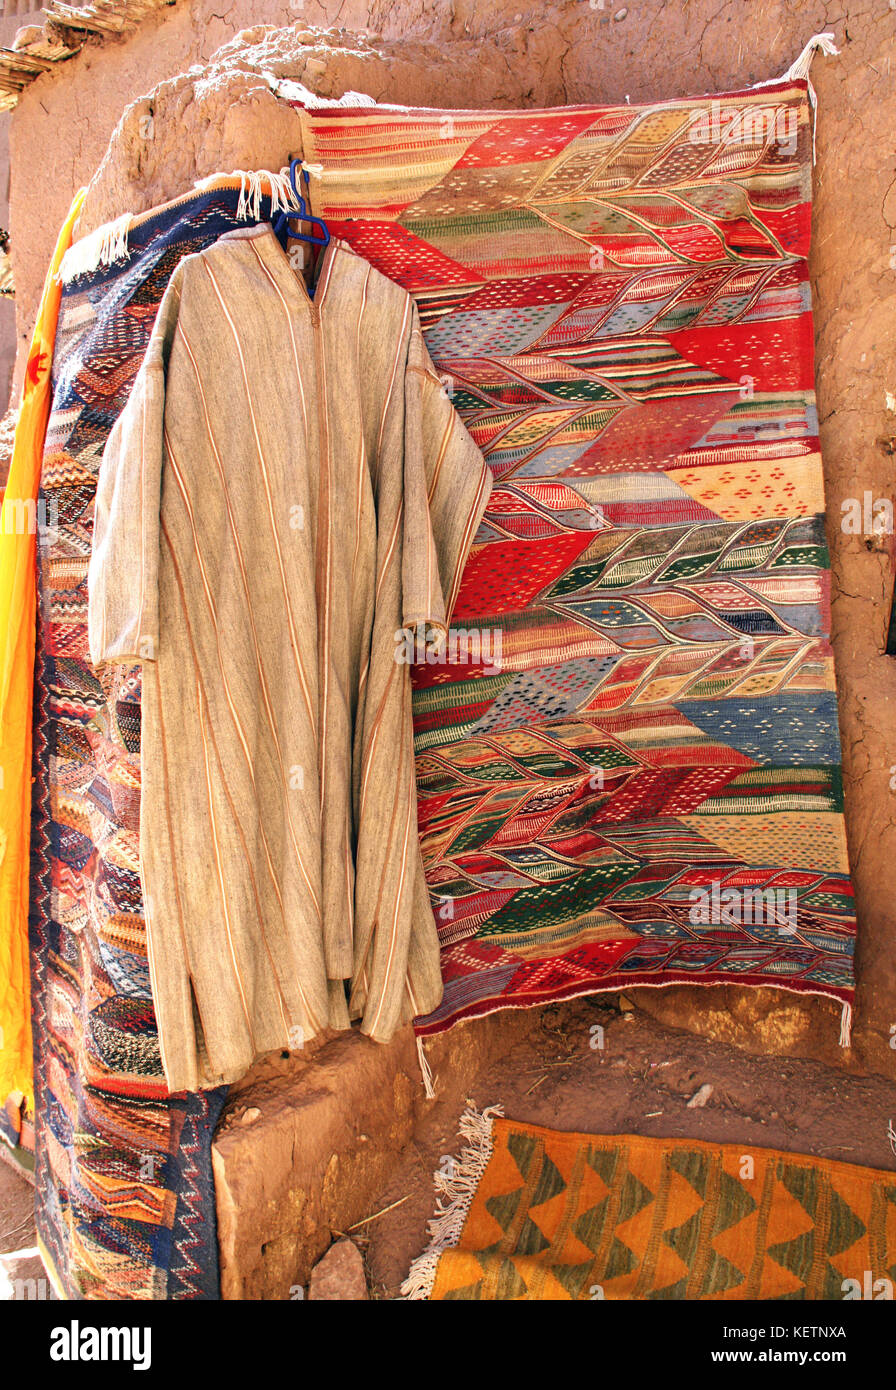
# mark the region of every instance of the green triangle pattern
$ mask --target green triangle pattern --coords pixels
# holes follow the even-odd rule
[[[627,1220],[642,1210],[654,1200],[654,1195],[630,1170],[626,1172],[620,1199],[619,1222]]]
[[[601,1201],[578,1217],[574,1223],[573,1230],[577,1238],[589,1249],[595,1254],[598,1250],[603,1233],[609,1205],[609,1197],[605,1196]]]
[[[687,1292],[687,1275],[674,1284],[667,1286],[663,1289],[651,1291],[647,1296],[649,1300],[657,1301],[678,1300],[684,1300]]]
[[[804,1208],[814,1221],[817,1213],[819,1192],[818,1185],[819,1174],[817,1170],[808,1166],[778,1162],[777,1176],[787,1190]]]
[[[707,1181],[710,1168],[710,1161],[707,1155],[698,1150],[686,1151],[676,1151],[669,1152],[668,1161],[669,1165],[687,1181],[701,1197],[705,1198]]]
[[[620,1275],[630,1273],[638,1266],[639,1260],[632,1250],[616,1237],[614,1237],[608,1253],[604,1277],[609,1280]]]
[[[663,1235],[663,1241],[673,1249],[685,1263],[690,1268],[697,1251],[704,1209],[701,1208],[679,1226],[665,1231]]]
[[[830,1223],[826,1251],[829,1256],[836,1255],[850,1248],[867,1231],[865,1226],[835,1189],[831,1188],[831,1204]]]
[[[538,1142],[534,1137],[517,1132],[512,1132],[507,1138],[507,1147],[524,1179],[528,1177],[532,1162]]]
[[[524,1189],[520,1188],[508,1193],[493,1195],[486,1200],[485,1205],[488,1212],[497,1222],[502,1230],[506,1232],[514,1219],[524,1194]]]
[[[701,1297],[710,1294],[718,1294],[735,1288],[744,1282],[746,1275],[730,1261],[715,1250],[711,1250],[703,1283],[699,1293]]]
[[[805,1284],[809,1276],[814,1252],[816,1232],[814,1228],[791,1240],[769,1247],[766,1253],[775,1261]]]
[[[590,1146],[585,1157],[590,1166],[604,1181],[608,1186],[612,1185],[620,1159],[620,1151],[615,1148],[603,1149]]]
[[[514,1253],[520,1255],[528,1255],[533,1256],[539,1254],[550,1247],[551,1241],[547,1239],[531,1217],[527,1216],[521,1228],[515,1247]]]
[[[531,1207],[538,1206],[550,1200],[559,1193],[565,1190],[567,1185],[559,1170],[550,1158],[545,1155],[542,1166],[531,1200]]]
[[[745,1184],[727,1173],[723,1168],[719,1170],[718,1206],[712,1232],[713,1237],[729,1229],[737,1224],[757,1209],[757,1202],[748,1190]]]
[[[498,1273],[495,1295],[496,1300],[511,1300],[519,1298],[527,1292],[528,1286],[519,1274],[512,1260],[504,1258]]]
[[[592,1267],[592,1261],[571,1265],[551,1265],[551,1274],[567,1291],[573,1299],[578,1299],[588,1278],[589,1273]]]

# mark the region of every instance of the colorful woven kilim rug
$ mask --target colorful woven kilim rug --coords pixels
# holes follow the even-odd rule
[[[495,489],[464,576],[447,663],[417,667],[415,705],[421,845],[443,943],[444,1003],[416,1028],[434,1034],[464,1017],[626,986],[682,983],[764,985],[852,1000],[855,922],[842,813],[839,734],[829,633],[829,565],[813,380],[813,333],[806,259],[810,233],[812,126],[805,79],[717,96],[652,105],[515,112],[438,111],[328,105],[302,111],[304,155],[313,167],[312,201],[331,229],[416,297],[430,350],[456,406],[494,471]]]
[[[435,1174],[442,1199],[430,1230],[432,1245],[413,1265],[402,1292],[412,1298],[479,1300],[744,1300],[791,1300],[892,1298],[896,1274],[896,1173],[739,1144],[715,1145],[693,1140],[562,1133],[505,1119],[488,1112],[464,1114],[460,1129],[470,1142],[453,1168]]]
[[[42,492],[48,527],[41,541],[39,651],[37,664],[31,894],[32,1008],[35,1064],[37,1228],[43,1253],[62,1295],[73,1298],[198,1299],[218,1297],[218,1261],[210,1144],[226,1090],[169,1097],[163,1073],[151,997],[138,862],[140,787],[140,667],[100,675],[89,661],[86,624],[87,576],[97,473],[105,440],[126,399],[146,347],[160,300],[177,263],[238,225],[239,185],[197,194],[140,221],[129,233],[126,261],[77,276],[63,291],[53,368],[54,398],[43,461]]]

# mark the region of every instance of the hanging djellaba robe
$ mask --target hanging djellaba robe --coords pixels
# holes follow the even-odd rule
[[[152,989],[169,1089],[199,1089],[237,1079],[265,1050],[299,1046],[317,1033],[361,1019],[361,1032],[385,1042],[399,1025],[438,1006],[442,990],[437,935],[418,845],[409,670],[403,633],[416,632],[431,655],[443,647],[464,562],[490,493],[490,473],[431,364],[412,298],[337,239],[323,251],[313,298],[269,224],[234,231],[180,263],[163,298],[143,364],[101,459],[89,577],[89,642],[94,663],[143,664],[141,859]]]

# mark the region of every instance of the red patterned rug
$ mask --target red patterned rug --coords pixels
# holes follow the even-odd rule
[[[690,983],[764,985],[852,1000],[855,923],[843,825],[838,725],[829,629],[829,565],[813,380],[813,332],[806,259],[810,232],[812,129],[805,79],[715,96],[650,105],[515,112],[434,111],[329,105],[302,111],[305,159],[316,168],[312,203],[338,235],[416,297],[430,350],[456,406],[495,474],[494,493],[467,568],[447,662],[417,668],[415,710],[421,845],[443,941],[444,1003],[417,1031],[435,1034],[461,1018],[624,986]]]

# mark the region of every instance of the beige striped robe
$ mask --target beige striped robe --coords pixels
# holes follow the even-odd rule
[[[442,991],[437,937],[417,837],[409,671],[399,630],[423,624],[429,642],[443,640],[465,559],[490,491],[490,475],[433,369],[412,299],[343,243],[332,241],[322,257],[314,300],[269,225],[234,231],[178,265],[160,307],[146,356],[101,460],[89,578],[89,643],[94,663],[143,663],[141,862],[151,980],[165,1072],[172,1092],[236,1080],[265,1050],[298,1047],[325,1027],[344,1028],[355,1018],[373,1039],[388,1040],[399,1024],[438,1005]]]

